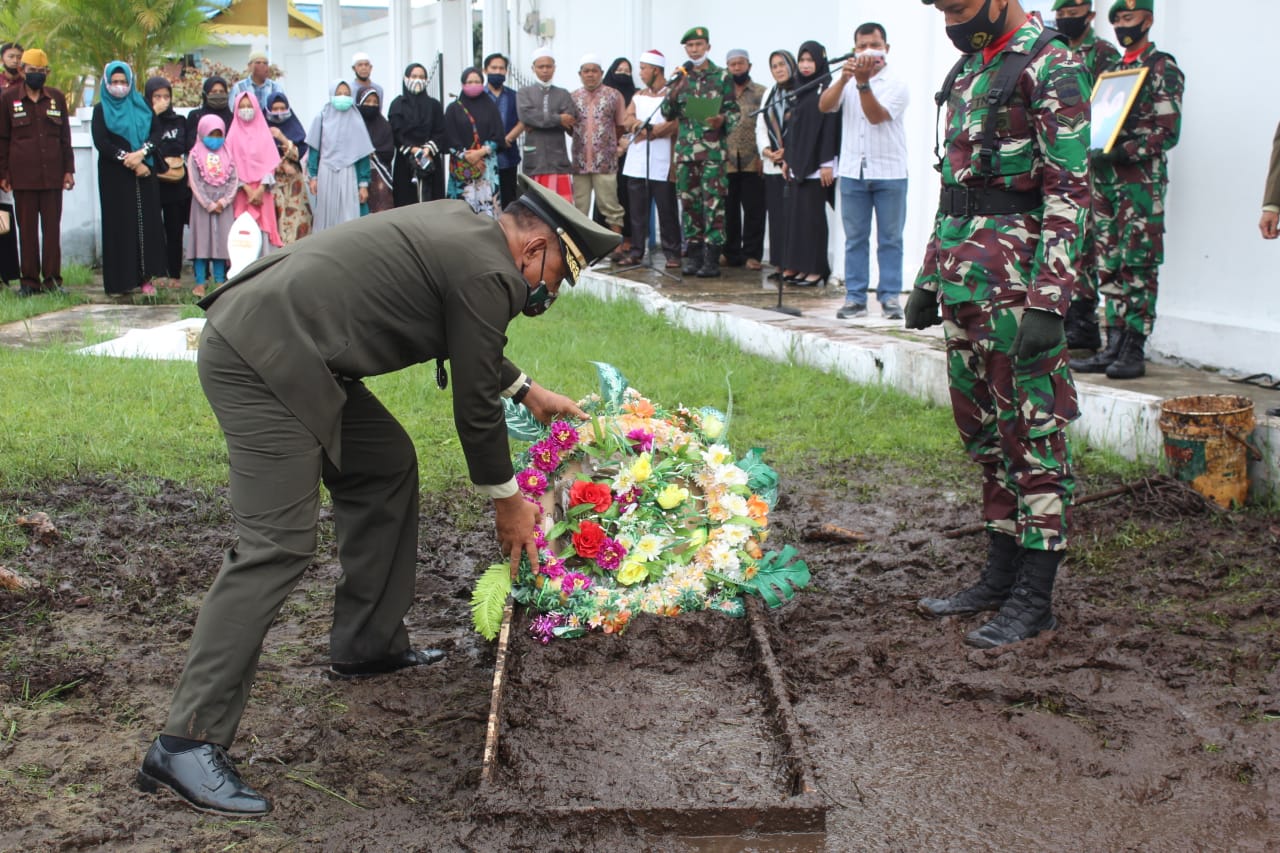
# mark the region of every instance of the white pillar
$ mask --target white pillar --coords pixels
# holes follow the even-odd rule
[[[267,0],[268,52],[270,63],[283,67],[287,50],[288,30],[288,0]]]
[[[394,81],[400,79],[404,68],[411,59],[412,49],[411,30],[412,26],[410,0],[390,0],[388,12],[389,22],[390,54],[385,61],[375,58],[374,79]],[[399,90],[384,83],[389,99],[394,96],[389,93]]]
[[[456,95],[460,88],[460,79],[463,69],[471,65],[473,61],[471,0],[440,0],[443,63],[442,70],[446,104],[451,95]]]
[[[652,0],[627,0],[630,24],[625,55],[630,59],[638,81],[638,61],[641,53],[657,46],[653,34],[653,17]]]
[[[507,0],[484,0],[482,19],[482,45],[483,55],[488,55],[492,53],[501,53],[506,56],[511,57],[511,47],[509,35],[509,13]]]
[[[320,85],[327,87],[330,81],[347,76],[341,55],[341,35],[342,31],[341,10],[339,0],[323,0],[322,11],[322,22],[324,30],[324,79]]]

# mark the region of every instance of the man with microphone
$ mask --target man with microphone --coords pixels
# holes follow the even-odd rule
[[[720,277],[719,256],[725,241],[725,199],[728,188],[724,140],[739,120],[740,110],[734,97],[732,77],[709,60],[709,30],[700,26],[689,29],[681,39],[690,60],[675,72],[661,114],[669,120],[678,121],[675,148],[677,190],[683,210],[683,232],[687,243],[682,271],[685,276]]]

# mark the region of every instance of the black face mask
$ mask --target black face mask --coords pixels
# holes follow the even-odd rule
[[[358,106],[358,109],[364,118],[371,119],[380,114],[380,107],[376,105],[363,104]]]
[[[990,20],[990,11],[993,0],[986,0],[982,8],[967,22],[946,27],[946,33],[958,50],[964,53],[977,53],[1004,34],[1008,12],[1007,5],[994,22]]]
[[[536,317],[546,312],[557,298],[556,294],[551,293],[543,277],[545,270],[545,250],[544,248],[541,262],[538,287],[530,289],[527,296],[526,303],[522,310],[523,315],[530,317]]]
[[[1070,40],[1075,41],[1081,38],[1087,30],[1089,25],[1089,15],[1088,16],[1069,18],[1059,16],[1055,20],[1054,28],[1060,32]]]
[[[746,73],[732,75],[733,82],[738,85],[744,85],[750,81],[750,72],[744,72]]]
[[[206,97],[206,101],[208,108],[215,110],[221,110],[227,107],[229,100],[229,93],[209,93]]]
[[[39,90],[43,88],[47,78],[46,72],[28,72],[25,77],[25,82],[28,87],[33,90]]]
[[[1142,23],[1134,26],[1126,27],[1117,26],[1114,28],[1117,39],[1120,45],[1126,48],[1130,47],[1142,40],[1146,33],[1146,29]]]
[[[488,85],[495,88],[500,88],[504,86],[507,75],[503,73],[489,73],[486,77]]]

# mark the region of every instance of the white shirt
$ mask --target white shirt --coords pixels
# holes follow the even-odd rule
[[[650,141],[636,139],[629,145],[623,172],[624,176],[642,180],[646,179],[646,158],[648,171],[647,178],[654,181],[667,181],[670,176],[673,141],[670,137]],[[667,121],[656,108],[662,103],[663,97],[637,94],[632,97],[636,116],[642,119],[649,118],[651,127],[657,129]]]
[[[766,122],[766,113],[763,109],[757,117],[756,133],[757,145],[760,152],[763,166],[763,174],[770,175],[782,175],[782,168],[764,155],[764,150],[773,147],[768,134],[768,128]],[[776,84],[766,92],[761,102],[762,107],[767,106],[776,88]]]
[[[839,160],[839,176],[855,179],[874,180],[904,179],[908,177],[908,165],[905,124],[902,118],[910,98],[907,86],[892,74],[888,65],[869,80],[873,96],[890,115],[890,120],[874,125],[867,118],[861,106],[861,94],[856,87],[856,80],[851,78],[846,84],[841,96],[842,138]]]

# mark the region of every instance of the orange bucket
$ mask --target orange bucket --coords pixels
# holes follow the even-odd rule
[[[1162,402],[1159,424],[1164,436],[1164,453],[1172,474],[1221,506],[1243,505],[1247,499],[1249,486],[1247,467],[1249,456],[1261,459],[1261,454],[1250,443],[1249,438],[1255,426],[1254,405],[1248,398],[1231,395],[1202,395],[1172,398]]]

